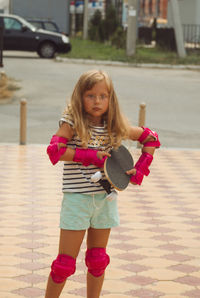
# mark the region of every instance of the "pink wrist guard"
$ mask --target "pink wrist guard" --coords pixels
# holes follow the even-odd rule
[[[150,154],[146,152],[143,152],[136,164],[135,167],[136,169],[140,171],[143,175],[148,176],[150,172],[149,170],[149,166],[151,165],[153,158],[154,157]]]
[[[105,165],[104,164],[106,157],[104,157],[101,159],[100,160],[97,156],[97,150],[89,149],[82,149],[76,148],[75,153],[73,160],[73,161],[77,162],[81,162],[84,166],[88,166],[92,164],[100,168],[101,168]]]
[[[139,185],[141,185],[141,184],[143,180],[144,175],[138,170],[137,170],[135,175],[132,175],[130,179],[130,182],[135,183]]]
[[[160,143],[159,139],[158,138],[158,134],[154,131],[150,130],[149,128],[143,127],[142,127],[144,131],[143,132],[139,138],[138,140],[142,145],[143,143],[144,147],[154,147],[159,148],[161,144]],[[144,143],[144,140],[149,136],[150,136],[154,138],[154,141],[148,141]]]
[[[141,185],[141,184],[143,180],[144,175],[147,176],[149,175],[150,171],[149,172],[149,167],[153,159],[153,156],[150,154],[146,152],[143,152],[136,164],[135,163],[136,174],[131,176],[130,181],[131,182],[135,183],[139,185]]]
[[[65,152],[67,148],[65,147],[58,148],[58,144],[61,143],[67,144],[68,140],[68,139],[54,135],[51,140],[50,143],[50,144],[47,148],[47,153],[49,156],[50,160],[54,166],[57,162],[58,162],[60,158]]]

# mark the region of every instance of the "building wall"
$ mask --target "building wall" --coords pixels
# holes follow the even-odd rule
[[[194,20],[195,22],[195,18],[197,6],[197,1],[199,0],[189,0],[191,1],[184,0],[180,0],[178,1],[179,5],[181,20],[182,24],[189,24],[193,23]]]
[[[9,9],[9,1],[7,0],[0,0],[0,12],[3,13],[8,13]]]
[[[187,25],[200,25],[200,1],[198,0],[178,0],[178,1],[180,12],[181,23]],[[172,0],[169,1],[168,17],[168,21],[169,25],[173,26],[173,24],[171,12],[171,5],[170,1],[174,1]]]
[[[197,24],[199,24],[200,26],[200,1],[196,0],[196,16]]]
[[[37,18],[53,20],[57,23],[62,32],[70,33],[69,32],[69,0],[59,0],[58,2],[54,0],[10,0],[11,2],[11,13],[18,15],[25,18]]]
[[[167,12],[168,0],[140,0],[140,9],[139,7],[140,20],[142,19],[145,21],[147,21],[153,17],[157,17],[165,19],[167,19]]]

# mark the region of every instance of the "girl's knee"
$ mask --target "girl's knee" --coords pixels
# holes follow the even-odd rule
[[[50,276],[51,274],[52,280],[56,283],[61,283],[65,281],[69,276],[75,273],[76,267],[76,259],[68,255],[64,254],[59,254],[55,260],[53,262],[51,266],[51,271]]]
[[[106,253],[106,249],[104,248],[100,248],[94,247],[96,248],[87,249],[86,254],[85,261],[86,265],[88,268],[88,272],[92,274],[93,276],[98,277],[102,275],[103,275],[104,272],[110,261],[109,255]]]

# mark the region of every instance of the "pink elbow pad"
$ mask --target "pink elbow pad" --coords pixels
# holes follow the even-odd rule
[[[68,140],[68,139],[54,135],[51,140],[50,143],[50,144],[47,148],[47,153],[49,156],[50,160],[54,166],[57,162],[58,162],[60,158],[65,152],[67,148],[65,147],[60,147],[62,148],[58,149],[58,144],[61,143],[67,144]]]
[[[84,166],[88,166],[92,164],[100,168],[101,168],[105,165],[104,164],[106,157],[104,157],[101,159],[100,160],[97,156],[97,150],[89,149],[82,149],[76,148],[75,153],[73,160],[73,161],[77,162],[81,162]]]
[[[143,132],[139,138],[138,140],[142,145],[143,143],[144,147],[154,147],[159,148],[161,144],[160,143],[159,139],[158,138],[158,134],[154,131],[153,131],[146,127],[142,127],[144,131]],[[143,141],[149,136],[150,136],[154,138],[154,140],[153,141],[149,141],[145,142]]]

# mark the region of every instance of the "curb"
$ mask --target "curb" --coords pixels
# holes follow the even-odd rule
[[[112,65],[113,66],[130,67],[141,68],[148,68],[167,69],[171,69],[196,70],[200,70],[200,66],[196,65],[181,65],[183,64],[177,65],[163,64],[143,63],[132,63],[116,61],[98,60],[86,59],[82,59],[66,58],[58,56],[54,59],[58,62],[72,63],[81,64],[89,64],[102,65],[102,64],[106,66]]]

